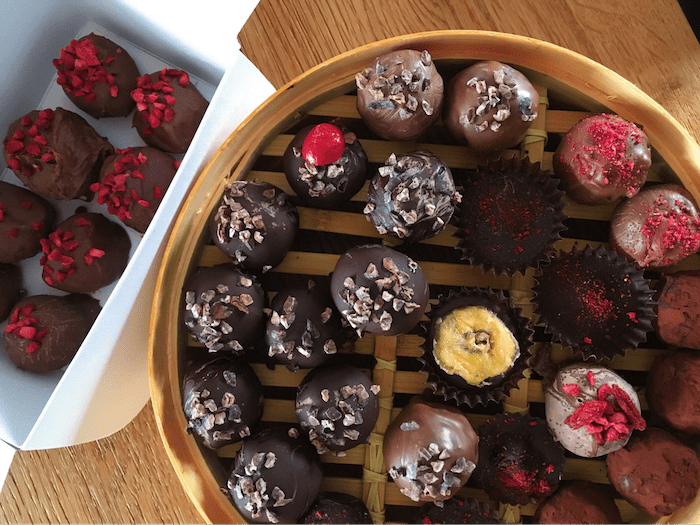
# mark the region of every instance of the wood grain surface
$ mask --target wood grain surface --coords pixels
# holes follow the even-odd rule
[[[597,61],[632,81],[669,111],[696,139],[700,141],[700,46],[676,0],[622,0],[603,6],[599,0],[385,0],[381,1],[300,0],[262,0],[240,34],[242,50],[277,88],[324,60],[364,44],[407,33],[441,29],[471,29],[499,31],[523,35],[558,44]],[[150,403],[126,428],[112,436],[92,443],[47,451],[18,451],[0,496],[0,523],[200,523],[204,522],[191,505],[172,468],[155,425]]]

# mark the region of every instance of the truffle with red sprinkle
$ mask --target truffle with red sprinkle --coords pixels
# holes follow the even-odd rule
[[[44,198],[26,189],[16,185],[0,181],[0,263],[15,263],[33,256],[41,250],[40,239],[44,238],[52,229],[55,216],[54,207]]]
[[[499,514],[496,510],[492,509],[489,504],[472,498],[458,496],[454,496],[448,500],[441,502],[441,506],[434,503],[430,503],[426,504],[421,508],[417,518],[413,523],[429,525],[452,524],[503,524],[507,523]]]
[[[326,491],[322,491],[318,496],[307,512],[297,521],[302,524],[314,524],[318,525],[327,524],[372,524],[374,523],[366,506],[362,500],[352,495],[340,492]]]

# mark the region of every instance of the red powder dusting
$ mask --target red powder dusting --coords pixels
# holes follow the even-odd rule
[[[617,173],[623,183],[630,183],[634,182],[633,172],[634,168],[634,162],[626,158],[628,148],[627,144],[628,140],[633,144],[639,143],[641,136],[640,131],[635,125],[617,117],[603,114],[600,119],[592,119],[588,131],[597,154],[603,157],[611,166],[610,172]]]
[[[677,247],[681,249],[684,256],[694,253],[700,246],[700,221],[684,203],[679,201],[675,201],[675,209],[663,197],[659,197],[653,204],[653,208],[641,229],[642,234],[648,238],[660,237],[662,246],[666,251]]]
[[[538,479],[536,472],[523,472],[517,464],[511,463],[508,467],[501,469],[498,476],[501,483],[507,487],[511,488],[515,488],[526,494],[535,494],[539,495],[551,492],[551,486],[545,479]]]

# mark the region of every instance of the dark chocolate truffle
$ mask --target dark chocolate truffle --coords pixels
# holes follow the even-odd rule
[[[131,96],[136,103],[136,110],[132,124],[146,144],[170,153],[183,153],[187,150],[208,107],[208,103],[191,82],[187,73],[176,69],[164,68],[160,71],[138,77],[136,88],[131,92]]]
[[[378,394],[379,389],[361,369],[348,365],[339,365],[330,363],[315,368],[306,376],[297,389],[296,400],[296,413],[302,428],[308,431],[310,440],[319,453],[345,451],[366,442],[377,420],[379,408]]]
[[[606,459],[609,480],[621,496],[638,508],[656,517],[669,515],[692,502],[696,497],[700,488],[700,461],[693,450],[682,443],[671,434],[659,428],[648,428],[645,432],[634,433],[627,446],[608,455]]]
[[[52,60],[58,72],[57,83],[61,85],[68,98],[79,108],[95,118],[127,116],[134,109],[135,104],[130,95],[131,91],[136,88],[136,83],[139,72],[132,58],[124,49],[105,37],[92,33],[77,40],[72,40],[70,44],[60,50],[60,58]]]
[[[327,361],[330,356],[336,353],[342,341],[341,336],[342,325],[340,316],[335,307],[327,287],[310,279],[291,284],[280,290],[271,301],[270,306],[271,313],[267,323],[265,338],[269,357],[273,357],[278,362],[285,365],[292,371],[302,368],[313,368]]]
[[[680,185],[672,184],[662,184],[642,189],[636,196],[619,204],[615,211],[611,222],[610,237],[610,245],[621,255],[633,261],[641,268],[659,268],[676,264],[700,249],[700,212],[690,193]]]
[[[79,115],[59,107],[54,110],[49,109],[32,111],[9,126],[7,134],[3,141],[3,152],[6,163],[29,189],[43,196],[63,200],[77,199],[89,193],[89,187],[97,178],[104,159],[114,153],[114,149],[107,139],[101,136]]]
[[[439,119],[443,102],[443,81],[427,51],[399,50],[390,52],[375,59],[374,64],[356,75],[357,97],[357,110],[367,127],[385,140],[415,140]]]
[[[0,323],[6,319],[12,310],[13,307],[19,299],[22,288],[22,273],[20,267],[13,264],[0,263]]]
[[[374,523],[366,506],[362,500],[354,496],[339,492],[321,492],[308,511],[299,519],[299,523],[320,525],[327,524],[372,524]]]
[[[79,293],[91,293],[112,283],[120,277],[128,262],[131,243],[128,235],[122,226],[98,213],[79,211],[62,222],[56,228],[48,237],[41,240],[43,255],[40,261],[42,267],[42,279],[50,286],[63,291]]]
[[[360,336],[364,331],[377,335],[396,335],[408,332],[418,324],[428,303],[429,293],[426,276],[417,263],[407,256],[389,247],[380,245],[363,245],[351,248],[340,257],[331,276],[331,293],[338,309],[348,323]]]
[[[254,181],[234,181],[226,187],[221,201],[209,224],[213,241],[233,262],[253,271],[261,270],[265,272],[281,263],[293,243],[298,227],[299,218],[297,210],[283,191],[270,183]]]
[[[513,146],[520,142],[536,117],[539,104],[539,95],[527,78],[520,72],[508,65],[494,61],[482,61],[474,64],[456,75],[449,83],[445,92],[445,103],[443,115],[444,123],[455,138],[465,142],[477,152],[489,153]]]
[[[5,348],[9,357],[17,367],[34,372],[44,373],[60,369],[70,363],[84,340],[101,309],[98,300],[84,294],[70,294],[65,296],[37,295],[25,298],[15,305],[4,332]]]
[[[642,129],[618,116],[603,113],[586,117],[573,126],[565,135],[553,157],[553,168],[556,174],[561,180],[568,197],[579,203],[593,205],[609,203],[624,197],[631,198],[639,191],[646,181],[648,170],[651,164],[651,150],[646,135]]]
[[[189,365],[183,379],[183,409],[188,422],[187,430],[192,433],[207,447],[215,450],[225,445],[237,442],[248,436],[261,419],[263,407],[263,387],[253,369],[246,361],[231,355],[220,355],[205,361],[197,361]]]
[[[233,469],[228,482],[228,487],[231,500],[246,521],[257,523],[293,523],[307,511],[318,495],[322,478],[321,462],[317,453],[306,437],[293,427],[272,427],[243,440],[242,446],[235,457]]]
[[[557,491],[539,505],[533,517],[533,523],[548,524],[598,524],[607,523],[614,524],[623,522],[618,508],[614,500],[607,492],[597,485],[589,481],[575,480],[563,483]]]
[[[236,353],[241,351],[261,336],[264,320],[265,294],[257,278],[253,275],[245,273],[231,264],[226,263],[202,268],[187,278],[184,287],[185,296],[184,313],[184,323],[195,338],[205,345],[210,352],[226,350]]]
[[[388,472],[403,494],[415,501],[441,502],[450,499],[469,479],[479,460],[478,444],[479,438],[464,414],[457,408],[426,401],[414,396],[389,425],[385,433],[383,445],[384,462]]]
[[[472,498],[464,498],[460,496],[454,496],[451,498],[441,502],[440,507],[435,503],[429,503],[421,507],[416,523],[429,525],[456,524],[503,524],[508,523],[501,517],[498,512],[490,507],[488,503],[482,502]]]
[[[52,230],[56,213],[54,208],[47,200],[24,188],[5,182],[0,181],[0,263],[15,263],[35,255],[41,250],[40,240],[48,235]]]
[[[415,152],[397,156],[393,152],[371,181],[364,210],[366,218],[374,224],[380,234],[386,234],[411,242],[415,242],[432,237],[444,230],[453,215],[455,207],[461,200],[461,195],[456,190],[451,171],[443,161],[428,152]]]
[[[656,310],[657,316],[654,325],[656,333],[664,342],[674,346],[700,350],[700,332],[697,328],[700,324],[700,271],[686,271],[663,275],[659,285]]]
[[[293,190],[306,205],[321,208],[330,208],[349,200],[362,188],[367,176],[367,156],[355,134],[342,127],[329,123],[324,123],[316,126],[308,126],[301,129],[292,140],[286,150],[283,157],[284,172],[289,183]]]

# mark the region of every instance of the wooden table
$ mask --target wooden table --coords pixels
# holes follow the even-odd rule
[[[600,0],[385,0],[379,1],[317,0],[262,0],[240,34],[242,50],[277,88],[319,62],[355,47],[392,36],[429,30],[448,29],[494,30],[537,38],[571,49],[601,63],[636,84],[672,114],[700,142],[700,46],[676,0],[619,0],[602,7]],[[203,523],[202,519],[191,506],[170,464],[156,427],[150,403],[131,424],[111,437],[91,443],[57,450],[17,452],[6,483],[0,495],[0,522],[5,523],[127,523]]]

